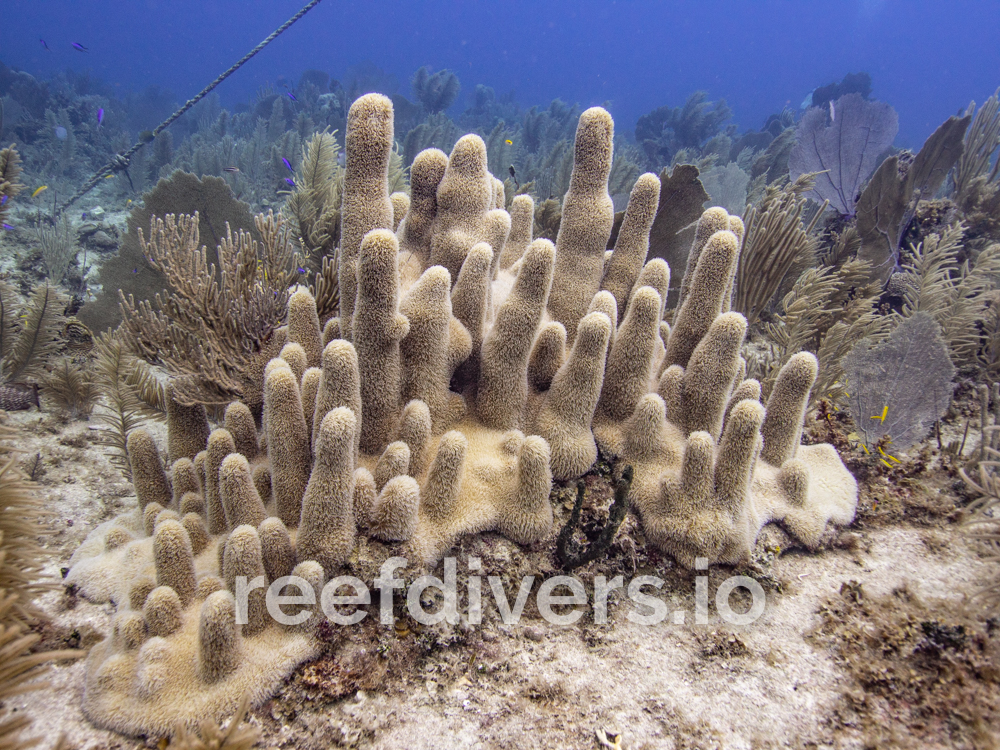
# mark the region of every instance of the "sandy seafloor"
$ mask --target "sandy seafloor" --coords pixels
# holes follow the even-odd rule
[[[723,624],[714,612],[709,625],[635,625],[627,620],[628,603],[612,608],[611,623],[601,626],[586,617],[569,627],[552,627],[530,610],[519,625],[507,627],[490,616],[481,630],[442,640],[367,689],[342,688],[335,697],[308,692],[294,677],[272,701],[252,711],[250,721],[264,730],[260,747],[463,748],[601,748],[597,730],[621,734],[621,748],[858,748],[882,746],[869,743],[870,726],[844,710],[844,696],[858,690],[853,678],[829,644],[808,635],[821,623],[820,608],[849,584],[860,583],[867,597],[887,596],[900,585],[943,612],[968,612],[968,596],[997,574],[949,519],[916,524],[905,519],[897,522],[859,523],[817,553],[780,547],[788,539],[768,528],[759,543],[769,601],[763,618],[743,629]],[[8,414],[6,423],[20,428],[25,462],[40,454],[39,492],[50,512],[46,572],[57,581],[73,550],[96,524],[135,506],[133,491],[96,442],[96,420],[68,422],[53,414],[34,411]],[[10,702],[34,718],[42,747],[50,747],[62,732],[76,749],[154,747],[158,738],[132,739],[93,727],[80,711],[84,664],[80,662],[54,666],[47,688]],[[39,601],[52,618],[46,641],[94,643],[108,631],[113,606],[66,596],[58,584]],[[602,571],[663,575],[669,607],[693,611],[694,575],[676,570],[669,558],[648,555],[627,542],[616,544]],[[494,535],[463,541],[461,554],[482,555],[485,572],[514,556],[522,568],[552,573],[552,545],[524,551]],[[961,742],[946,728],[921,735],[918,747],[989,746]],[[356,662],[367,646],[346,642],[333,658]],[[382,640],[418,638],[383,627],[374,637]],[[557,497],[557,526],[567,517],[568,501]],[[723,569],[712,573],[712,585],[733,572]],[[165,442],[165,429],[154,424],[153,432]],[[634,521],[625,524],[636,535]]]

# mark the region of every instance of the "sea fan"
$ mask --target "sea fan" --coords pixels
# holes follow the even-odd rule
[[[882,102],[867,101],[858,94],[846,94],[827,107],[813,107],[806,111],[796,130],[796,144],[789,156],[789,173],[793,181],[803,174],[811,172],[819,173],[813,192],[819,202],[826,200],[843,215],[853,216],[861,187],[878,165],[881,156],[892,144],[898,129],[898,115],[890,105]]]
[[[871,451],[887,435],[895,449],[904,450],[923,438],[935,421],[941,417],[951,400],[955,370],[942,337],[940,327],[929,313],[917,312],[899,324],[886,340],[873,346],[870,339],[862,340],[842,361],[848,384],[850,413],[867,448]]]

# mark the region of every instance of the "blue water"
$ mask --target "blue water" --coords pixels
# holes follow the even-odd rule
[[[631,133],[637,116],[664,104],[678,106],[698,88],[726,99],[741,130],[760,128],[767,115],[788,106],[796,109],[812,88],[841,79],[848,72],[868,71],[874,80],[872,97],[889,102],[899,113],[898,146],[915,148],[942,121],[974,100],[981,102],[1000,85],[1000,45],[996,42],[1000,5],[996,0],[771,0],[753,1],[606,2],[557,0],[492,2],[389,2],[385,0],[325,0],[218,89],[224,105],[248,100],[259,86],[283,77],[294,85],[303,70],[316,67],[342,80],[349,67],[368,60],[399,80],[399,93],[410,97],[409,77],[421,65],[455,70],[464,87],[452,111],[462,111],[477,82],[491,86],[499,93],[513,90],[520,105],[547,104],[553,97],[586,105],[608,102],[620,130]],[[135,0],[126,3],[89,0],[5,0],[0,7],[0,62],[45,78],[63,69],[86,70],[123,92],[155,84],[172,90],[180,101],[190,97],[298,10],[305,0]],[[72,49],[73,41],[88,47],[89,54]]]

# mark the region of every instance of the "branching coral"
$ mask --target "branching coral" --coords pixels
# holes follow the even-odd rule
[[[707,92],[699,91],[690,95],[682,107],[663,106],[638,118],[635,133],[636,140],[644,150],[651,167],[658,168],[669,162],[678,150],[686,148],[697,148],[717,132],[722,124],[733,115],[725,100],[707,102]]]
[[[15,459],[10,456],[8,443],[17,437],[14,432],[6,428],[0,428],[0,519],[0,700],[5,704],[12,698],[42,687],[35,679],[43,673],[49,661],[61,659],[73,659],[83,655],[81,651],[37,651],[42,636],[29,630],[28,621],[36,622],[42,613],[33,600],[49,587],[40,579],[43,552],[37,540],[44,532],[40,519],[45,515],[30,485],[15,467]],[[11,750],[19,750],[33,746],[37,741],[22,737],[22,731],[31,724],[30,718],[5,705],[0,714],[0,747]],[[64,746],[61,740],[54,745],[58,750]]]
[[[17,434],[9,428],[0,428],[0,589],[6,592],[5,599],[9,599],[5,607],[6,619],[25,621],[37,617],[41,612],[32,600],[47,589],[46,585],[39,581],[42,565],[42,551],[37,539],[44,533],[40,520],[44,514],[37,498],[31,491],[31,486],[19,472],[15,465],[15,457],[11,455],[12,443]]]
[[[95,341],[96,360],[93,373],[93,381],[97,391],[104,399],[95,417],[104,425],[99,431],[100,443],[110,448],[110,461],[117,466],[128,479],[132,479],[126,443],[128,435],[148,419],[160,417],[160,411],[153,406],[157,398],[158,383],[149,371],[148,365],[131,354],[122,340],[106,332]]]
[[[44,396],[66,415],[73,419],[89,416],[98,396],[97,390],[88,369],[74,362],[69,358],[64,357],[55,364],[52,370],[43,380]]]
[[[69,218],[68,214],[64,214],[62,218],[52,226],[39,226],[35,232],[37,240],[41,248],[42,258],[48,274],[49,280],[54,284],[61,283],[71,263],[78,252],[76,231]]]
[[[59,337],[65,323],[64,313],[66,300],[55,288],[46,283],[36,286],[26,306],[18,311],[13,291],[6,282],[0,280],[0,408],[7,410],[22,410],[39,404],[37,383],[31,382],[43,375],[45,362],[59,347]]]
[[[429,67],[425,66],[417,70],[413,77],[412,82],[413,89],[420,103],[431,113],[436,113],[448,109],[457,97],[461,87],[457,77],[451,70],[441,70],[431,73]]]
[[[165,277],[170,289],[153,304],[120,294],[124,319],[121,331],[132,350],[151,362],[162,362],[175,379],[175,398],[184,403],[225,403],[239,397],[257,411],[262,403],[260,375],[266,362],[280,351],[283,342],[279,332],[291,284],[297,276],[296,260],[284,218],[270,214],[254,219],[262,242],[241,231],[235,238],[230,232],[217,248],[219,264],[210,263],[208,250],[199,244],[198,214],[154,220],[148,241],[140,229],[140,241],[150,264]]]
[[[46,671],[49,662],[60,659],[72,659],[82,655],[81,651],[33,652],[41,638],[40,634],[30,632],[24,624],[11,618],[17,596],[0,589],[0,678],[0,700],[5,701],[13,697],[42,688],[46,685],[35,680]],[[7,750],[25,750],[37,744],[38,738],[24,738],[21,733],[32,724],[31,718],[23,714],[17,715],[12,712],[0,719],[0,746]],[[66,746],[60,738],[54,746],[55,750],[63,750]]]
[[[340,207],[343,182],[343,170],[338,163],[339,146],[335,138],[335,133],[316,133],[304,146],[301,161],[296,172],[295,187],[286,202],[285,211],[294,221],[293,230],[300,244],[304,258],[316,270],[320,270],[323,258],[334,254],[340,233]]]
[[[958,263],[959,255],[962,251],[963,229],[961,225],[953,225],[940,234],[931,235],[924,242],[912,247],[909,262],[905,265],[899,282],[903,289],[904,304],[902,314],[908,317],[920,312],[927,312],[939,324],[953,362],[957,367],[974,363],[981,345],[979,327],[994,299],[994,281],[1000,273],[1000,244],[992,244],[981,251],[974,263]]]
[[[878,313],[879,285],[870,279],[871,270],[867,263],[851,260],[837,267],[810,268],[802,273],[782,301],[779,312],[765,326],[768,340],[773,343],[768,356],[762,357],[746,351],[748,376],[760,381],[762,393],[769,394],[779,371],[797,352],[804,350],[815,352],[820,364],[819,375],[810,397],[812,406],[820,398],[830,399],[837,403],[845,403],[846,395],[841,360],[857,342],[866,337],[879,340],[889,333],[892,323],[892,318]]]
[[[128,438],[139,508],[96,529],[75,554],[68,578],[85,596],[117,602],[114,632],[89,658],[85,710],[96,722],[128,732],[158,731],[174,721],[231,714],[247,689],[258,704],[316,645],[307,631],[267,620],[261,590],[248,597],[246,626],[234,624],[238,576],[273,580],[292,569],[316,587],[339,571],[399,553],[417,567],[436,564],[462,535],[493,530],[520,544],[539,543],[552,535],[551,482],[578,478],[592,466],[599,446],[636,468],[628,502],[640,512],[648,540],[688,566],[699,556],[723,563],[747,560],[762,524],[779,520],[807,546],[816,546],[828,522],[846,523],[853,515],[857,487],[831,447],[797,445],[817,361],[809,354],[794,355],[778,376],[765,412],[753,382],[743,381],[740,353],[747,321],[728,309],[744,225],[719,208],[705,214],[696,233],[685,297],[671,330],[662,322],[671,269],[660,258],[645,262],[661,187],[653,174],[638,178],[610,259],[605,258],[614,215],[608,190],[614,126],[608,113],[596,107],[580,116],[573,171],[556,245],[526,233],[530,206],[520,208],[516,250],[504,255],[513,220],[502,208],[503,186],[488,173],[486,145],[476,135],[461,138],[448,158],[431,151],[413,167],[417,192],[397,233],[388,182],[393,110],[387,98],[372,93],[354,102],[349,117],[340,271],[343,306],[322,339],[313,296],[300,288],[288,301],[287,346],[263,368],[263,443],[236,414],[212,434],[193,464],[205,467],[200,495],[186,456],[172,466],[172,493],[149,437],[138,432]]]
[[[807,174],[781,189],[769,186],[763,199],[749,209],[745,217],[746,231],[736,278],[733,308],[746,316],[750,325],[754,324],[778,290],[783,280],[789,276],[795,266],[801,268],[813,260],[815,240],[810,236],[826,205],[816,212],[807,226],[802,224],[802,213],[807,201],[801,196],[812,188],[814,175]]]
[[[168,178],[159,180],[155,187],[143,195],[143,207],[135,207],[129,215],[128,228],[117,253],[102,264],[99,275],[102,290],[96,299],[86,304],[79,313],[82,320],[93,330],[103,330],[109,326],[115,327],[122,321],[119,300],[119,292],[134,296],[138,302],[154,300],[156,294],[168,290],[168,284],[160,270],[153,267],[140,241],[139,231],[145,231],[168,214],[198,216],[198,233],[206,248],[209,265],[217,263],[216,246],[225,241],[230,233],[248,232],[252,240],[260,241],[249,206],[237,199],[224,179],[208,175],[201,177],[178,170]],[[254,166],[258,168],[263,157],[257,155]]]
[[[966,118],[976,113],[965,136],[964,148],[956,163],[953,177],[956,197],[959,202],[965,200],[977,178],[985,177],[988,182],[996,183],[1000,174],[1000,161],[994,158],[1000,145],[1000,88],[986,100],[977,113],[975,109],[975,102],[970,103],[966,113]]]

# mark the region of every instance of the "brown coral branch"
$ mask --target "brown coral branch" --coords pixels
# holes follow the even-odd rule
[[[242,230],[235,238],[229,229],[217,249],[218,266],[210,262],[205,246],[199,248],[198,215],[167,216],[152,222],[148,241],[140,229],[140,243],[151,266],[165,277],[170,290],[156,297],[155,306],[147,301],[138,302],[120,292],[120,302],[124,318],[122,331],[131,350],[151,363],[162,363],[175,379],[175,397],[181,404],[219,404],[242,398],[252,401],[255,361],[275,355],[269,348],[284,317],[290,286],[298,279],[297,258],[291,243],[291,234],[283,216],[271,213],[254,217],[261,243]]]
[[[19,328],[18,333],[2,362],[2,381],[7,382],[15,382],[38,373],[43,359],[57,348],[59,335],[63,324],[61,316],[65,308],[65,299],[55,288],[45,283],[36,287],[28,304],[23,310],[19,320]],[[11,334],[9,329],[4,333]]]
[[[812,260],[815,243],[811,235],[817,221],[828,204],[828,200],[805,227],[802,222],[802,213],[807,201],[802,195],[811,189],[815,181],[815,174],[803,174],[794,182],[782,188],[769,187],[765,196],[758,205],[750,207],[746,214],[746,230],[736,278],[736,290],[733,309],[744,314],[750,327],[754,324],[761,313],[767,306],[795,264]]]
[[[94,381],[104,400],[96,416],[106,426],[100,430],[100,442],[111,449],[110,459],[122,472],[127,479],[132,478],[127,447],[127,437],[130,432],[144,423],[144,417],[151,416],[144,407],[143,401],[138,391],[142,386],[129,382],[131,373],[138,369],[134,356],[129,354],[124,343],[109,333],[100,335],[95,342],[97,358],[94,370]]]
[[[986,175],[990,167],[990,162],[1000,145],[1000,88],[986,100],[978,112],[975,112],[975,102],[971,102],[965,116],[971,116],[974,111],[975,116],[966,134],[964,151],[956,163],[953,177],[955,185],[955,191],[959,201],[964,200],[968,195],[973,182],[976,178]],[[999,160],[989,173],[988,181],[996,180],[1000,166]]]

